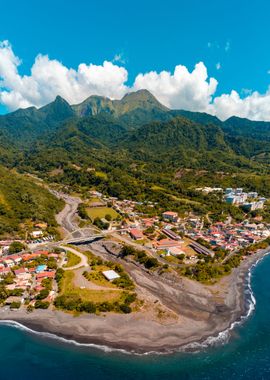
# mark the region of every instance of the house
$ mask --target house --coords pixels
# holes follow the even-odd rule
[[[177,247],[169,247],[171,248],[167,248],[166,251],[168,253],[173,256],[185,255],[185,253],[181,248]]]
[[[54,278],[55,274],[55,271],[43,271],[45,272],[41,272],[36,275],[36,279],[37,281],[41,281],[46,278]]]
[[[120,276],[113,270],[106,270],[108,271],[103,271],[102,273],[107,280],[111,282],[116,279],[120,278]]]
[[[39,251],[35,251],[34,253],[39,256],[43,255],[48,256],[49,254],[49,252],[44,250],[37,250]]]
[[[28,273],[25,268],[20,268],[16,270],[14,270],[14,273],[17,278],[18,277],[19,277],[27,273]]]
[[[38,238],[43,236],[43,231],[41,230],[34,230],[36,231],[32,231],[31,236],[34,238]]]
[[[167,221],[173,222],[177,222],[178,220],[178,214],[177,212],[167,211],[162,213],[162,218]]]
[[[14,266],[15,264],[15,262],[11,259],[4,259],[3,261],[6,266],[10,268]]]
[[[42,222],[35,224],[35,227],[41,229],[42,230],[47,229],[48,225],[46,224],[48,223]]]
[[[17,265],[22,261],[22,257],[18,255],[9,255],[8,258],[9,259],[13,260],[16,265]]]
[[[11,273],[11,271],[10,267],[3,267],[5,268],[0,268],[0,277],[4,276],[10,273]]]
[[[144,236],[142,232],[142,231],[139,230],[135,228],[131,228],[129,232],[132,239],[136,240],[140,240],[144,238]]]
[[[30,253],[28,254],[26,254],[22,255],[22,256],[23,261],[30,261],[35,259],[40,256],[39,255],[39,254],[32,253],[32,254]]]
[[[162,239],[154,243],[155,248],[161,250],[172,247],[181,247],[181,242],[169,239]]]

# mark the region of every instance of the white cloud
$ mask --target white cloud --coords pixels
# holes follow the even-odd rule
[[[216,69],[219,70],[221,69],[221,64],[219,61],[216,65]]]
[[[136,78],[133,86],[134,90],[143,89],[147,89],[155,95],[162,103],[171,108],[179,108],[197,111],[204,111],[207,107],[212,98],[212,95],[215,93],[218,82],[213,77],[208,80],[207,70],[204,64],[201,62],[195,65],[194,71],[190,72],[185,66],[179,65],[175,67],[174,73],[172,73],[165,71],[158,73],[154,71],[144,74],[139,74]]]
[[[58,95],[63,97],[72,104],[81,102],[87,97],[93,94],[115,98],[121,98],[127,91],[126,83],[128,75],[127,70],[108,61],[104,61],[103,65],[97,65],[81,63],[76,70],[68,68],[58,61],[49,59],[47,55],[38,55],[31,69],[31,75],[27,75],[21,76],[17,70],[21,62],[14,54],[11,45],[6,41],[0,44],[0,102],[7,106],[11,111],[21,106],[22,108],[33,105],[39,107],[51,101]]]
[[[246,118],[253,120],[259,120],[270,121],[270,89],[264,94],[261,94],[256,91],[245,97],[241,98],[239,94],[236,91],[232,90],[230,94],[224,94],[220,96],[215,98],[212,107],[212,113],[216,114],[219,118],[223,120],[234,115],[241,117]]]
[[[92,94],[118,99],[128,92],[140,89],[147,89],[155,95],[160,102],[173,109],[184,109],[194,111],[207,112],[215,115],[224,120],[233,115],[249,118],[255,120],[270,120],[270,86],[264,95],[252,90],[241,90],[242,97],[233,89],[230,94],[215,95],[218,83],[216,79],[208,76],[207,69],[203,62],[199,62],[190,72],[184,65],[177,65],[173,72],[165,71],[159,72],[153,71],[138,74],[132,85],[127,86],[128,71],[115,63],[123,57],[117,54],[113,62],[106,61],[101,65],[81,63],[77,69],[69,68],[57,60],[50,59],[47,55],[38,55],[35,60],[28,75],[21,75],[19,71],[21,60],[15,55],[11,46],[7,40],[0,44],[0,102],[11,110],[33,106],[40,107],[52,101],[59,94],[71,104],[79,103]],[[222,66],[218,63],[216,67],[218,69]]]

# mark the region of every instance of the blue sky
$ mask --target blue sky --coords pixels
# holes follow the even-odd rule
[[[269,24],[270,2],[265,0],[250,1],[236,0],[214,0],[165,1],[139,0],[132,2],[119,0],[113,1],[59,0],[11,1],[0,1],[1,10],[0,41],[8,40],[14,53],[22,62],[18,69],[21,76],[30,74],[30,70],[38,54],[48,55],[50,59],[56,59],[68,68],[77,69],[80,63],[102,65],[104,60],[111,61],[120,66],[124,66],[128,73],[127,85],[132,86],[137,75],[154,70],[158,73],[163,70],[173,72],[176,65],[184,65],[190,72],[196,63],[203,62],[209,75],[218,81],[214,97],[230,93],[233,88],[243,98],[253,91],[257,91],[262,94],[266,93],[270,82],[270,55],[269,51],[270,31]],[[1,105],[1,113],[9,107]],[[120,59],[112,60],[120,55]]]

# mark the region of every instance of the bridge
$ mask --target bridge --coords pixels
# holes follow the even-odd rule
[[[112,230],[100,231],[98,228],[90,226],[92,227],[87,227],[78,229],[73,231],[69,234],[66,237],[62,242],[62,244],[72,244],[77,245],[90,243],[96,240],[99,240],[112,233],[122,231],[120,232],[126,231],[126,229],[116,230]]]
[[[84,236],[75,238],[65,239],[62,243],[69,244],[77,245],[89,243],[94,241],[97,240],[104,238],[104,234],[95,234],[88,236]]]

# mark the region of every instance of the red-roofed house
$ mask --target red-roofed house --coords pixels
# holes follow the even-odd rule
[[[0,268],[0,276],[3,276],[8,274],[11,273],[11,269],[8,267],[4,267],[6,268]]]
[[[55,271],[43,271],[45,272],[38,273],[36,276],[37,281],[39,281],[45,278],[54,278],[55,274]]]
[[[142,231],[139,230],[135,228],[131,229],[130,228],[129,234],[130,232],[130,237],[131,235],[132,239],[136,240],[140,240],[144,238],[144,236],[142,232]]]

